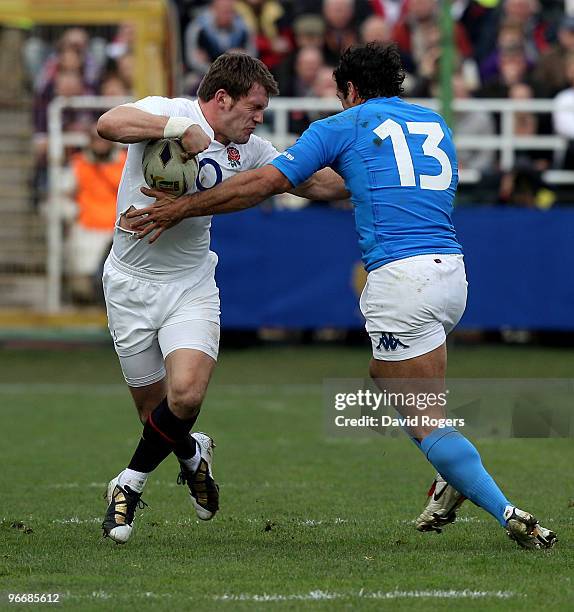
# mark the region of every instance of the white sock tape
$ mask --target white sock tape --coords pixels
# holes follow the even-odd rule
[[[197,124],[193,120],[187,117],[169,117],[169,118],[164,128],[164,138],[180,138],[184,134],[188,127]]]

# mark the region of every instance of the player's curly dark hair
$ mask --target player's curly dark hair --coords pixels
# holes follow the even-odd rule
[[[344,52],[337,67],[333,73],[339,90],[347,97],[348,91],[348,82],[352,82],[361,98],[366,99],[381,97],[393,97],[402,94],[404,90],[402,86],[405,76],[401,61],[400,54],[396,44],[382,44],[374,42],[370,42],[366,44],[352,46]]]
[[[217,57],[210,67],[199,87],[197,94],[198,98],[204,101],[210,101],[219,89],[223,89],[235,100],[247,95],[252,86],[256,83],[260,84],[266,91],[269,96],[277,95],[279,90],[275,79],[263,62],[242,52],[228,52]]]

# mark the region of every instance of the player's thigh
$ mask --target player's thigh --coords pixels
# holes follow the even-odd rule
[[[391,361],[371,359],[370,368],[370,373],[373,379],[412,379],[427,378],[435,380],[444,380],[446,372],[447,355],[446,344],[444,342],[440,346],[425,354],[409,359],[397,361]]]
[[[121,369],[139,414],[141,420],[145,421],[150,412],[154,410],[167,395],[166,376],[166,370],[162,353],[156,339],[149,347],[138,353],[126,356],[118,355]]]
[[[218,355],[220,331],[219,324],[213,321],[198,319],[171,324],[159,330],[158,339],[165,361],[167,372],[168,401],[174,413],[182,418],[191,418],[197,414],[205,395]]]
[[[115,269],[108,258],[104,266],[102,281],[109,329],[113,339],[116,352],[120,357],[135,355],[144,351],[155,343],[157,353],[157,323],[149,317],[150,305],[157,301],[157,295],[162,292],[145,281],[135,278]]]
[[[410,424],[405,428],[412,437],[421,440],[436,428],[436,421],[446,417],[445,403],[438,398],[445,397],[446,349],[446,344],[444,343],[433,350],[417,357],[400,361],[387,361],[372,359],[370,365],[370,374],[381,391],[397,394],[398,400],[393,406],[402,417],[408,417]],[[417,398],[416,403],[405,400],[401,398]]]
[[[156,383],[164,379],[166,375],[166,370],[162,353],[157,340],[148,347],[140,352],[129,355],[118,354],[118,357],[124,378],[130,388],[143,388]]]

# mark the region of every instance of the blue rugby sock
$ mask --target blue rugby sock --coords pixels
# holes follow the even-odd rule
[[[504,516],[505,507],[512,505],[501,491],[495,482],[482,465],[480,455],[472,443],[453,427],[446,427],[433,430],[420,444],[421,449],[429,461],[443,477],[446,481],[466,497],[490,513],[505,527],[506,522]]]

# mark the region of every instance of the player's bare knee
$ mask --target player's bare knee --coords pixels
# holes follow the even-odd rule
[[[136,408],[138,412],[138,415],[142,424],[145,424],[149,416],[157,406],[157,404],[153,404],[149,402],[143,402],[139,404],[136,404]]]
[[[198,417],[203,399],[203,392],[191,386],[189,387],[171,389],[168,395],[168,403],[174,414],[180,418],[187,420]]]

